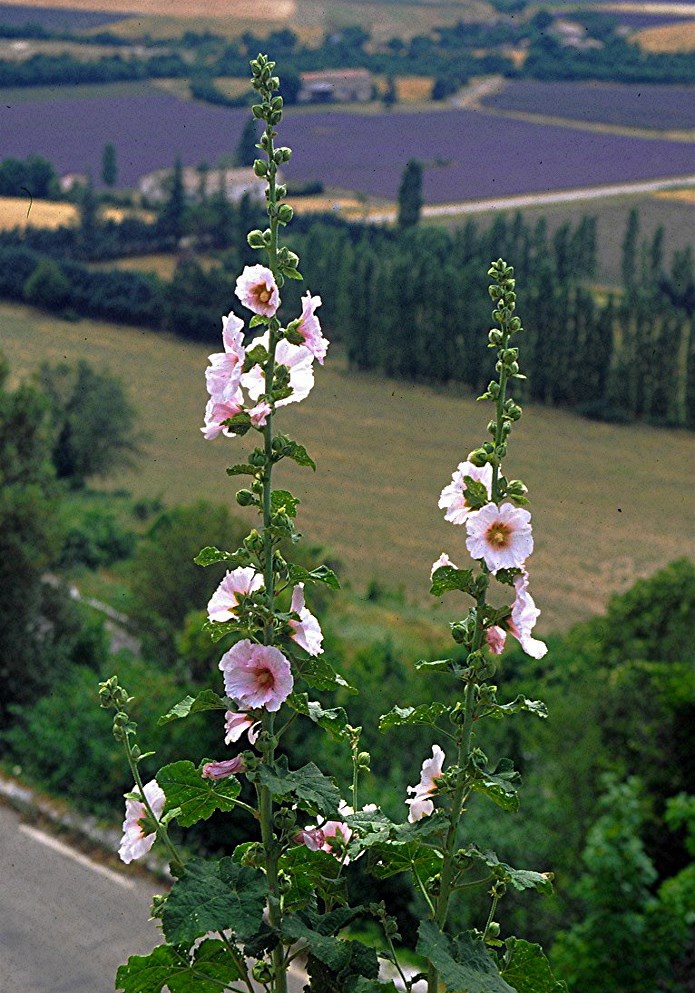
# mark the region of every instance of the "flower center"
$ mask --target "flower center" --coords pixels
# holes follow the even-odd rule
[[[260,688],[265,689],[273,686],[274,684],[273,674],[270,670],[266,669],[258,672],[257,679],[257,683]]]
[[[500,521],[496,521],[486,530],[486,538],[490,544],[499,548],[508,546],[511,533],[511,529],[504,523]]]
[[[265,287],[263,287],[258,290],[258,298],[261,303],[266,303],[270,300],[271,292]]]

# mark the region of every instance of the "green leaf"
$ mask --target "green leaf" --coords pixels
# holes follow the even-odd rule
[[[116,978],[116,989],[129,993],[161,993],[165,986],[172,993],[218,993],[222,987],[242,977],[237,965],[222,942],[208,939],[201,943],[193,956],[169,945],[159,945],[148,956],[131,956],[126,964],[119,967]]]
[[[293,693],[287,698],[286,703],[297,712],[307,716],[310,720],[323,728],[334,740],[340,740],[347,737],[348,718],[345,710],[341,707],[324,710],[317,701],[309,701],[307,693]]]
[[[228,856],[217,862],[194,858],[187,863],[184,874],[174,884],[165,904],[162,915],[163,930],[168,941],[174,944],[190,944],[207,933],[231,929],[242,941],[251,937],[261,928],[266,896],[266,877],[258,870],[237,864]]]
[[[289,568],[289,582],[292,584],[303,582],[315,583],[320,582],[336,590],[340,589],[340,584],[334,572],[326,566],[322,565],[310,571],[292,563]]]
[[[450,707],[441,703],[435,702],[429,704],[422,704],[415,708],[411,707],[403,708],[396,706],[389,712],[381,717],[379,723],[380,731],[385,732],[395,727],[406,725],[429,724],[436,727],[438,719],[443,714],[449,712]]]
[[[256,314],[250,319],[249,324],[249,328],[252,329],[260,325],[266,325],[269,323],[268,318],[263,315]]]
[[[314,763],[310,763],[295,771],[290,771],[287,766],[287,756],[280,756],[272,769],[262,765],[257,770],[258,781],[269,789],[274,797],[296,796],[300,807],[313,815],[319,813],[329,818],[338,816],[338,805],[340,801],[340,794],[334,782],[323,774]]]
[[[166,796],[168,808],[181,808],[176,818],[181,826],[188,827],[201,820],[208,819],[215,810],[230,811],[234,806],[234,799],[240,794],[240,786],[237,780],[231,776],[219,781],[203,778],[200,771],[190,761],[182,760],[163,767],[157,774],[157,781]]]
[[[258,471],[258,468],[250,464],[235,464],[225,469],[228,476],[247,475],[255,476]]]
[[[301,274],[297,269],[289,267],[283,267],[283,273],[286,278],[297,280],[303,280],[303,276]]]
[[[506,810],[516,812],[519,808],[518,788],[521,781],[520,774],[514,769],[511,760],[502,758],[493,771],[477,770],[477,778],[472,781],[473,789],[487,796],[499,806]]]
[[[289,912],[301,909],[314,902],[316,895],[335,894],[334,880],[339,876],[342,862],[333,855],[322,850],[312,851],[303,845],[286,850],[279,860],[279,870],[284,871],[289,881],[289,887],[284,894],[284,909]]]
[[[238,553],[234,553],[221,550],[213,546],[205,546],[193,560],[197,564],[203,566],[207,566],[221,562],[228,561],[234,561],[235,557]]]
[[[495,852],[488,850],[481,850],[475,844],[471,844],[461,851],[466,857],[480,861],[493,870],[495,878],[500,879],[519,891],[534,889],[540,892],[551,893],[553,889],[552,884],[552,873],[541,873],[530,870],[519,870],[499,861]]]
[[[247,433],[253,425],[248,412],[242,411],[229,418],[225,419],[222,424],[231,429],[234,434],[241,437]]]
[[[444,659],[431,661],[427,660],[420,660],[415,663],[415,668],[419,670],[422,669],[428,669],[432,671],[445,672],[450,672],[454,661],[451,659]]]
[[[349,964],[351,956],[350,943],[331,936],[321,934],[307,926],[296,916],[287,916],[283,919],[282,932],[283,937],[292,941],[302,941],[307,943],[312,955],[335,972],[339,971]]]
[[[515,993],[514,989],[503,979],[494,960],[481,939],[467,932],[454,939],[443,934],[432,921],[426,920],[420,924],[416,952],[432,962],[438,972],[446,993]]]
[[[319,690],[329,690],[341,688],[352,693],[358,692],[343,678],[324,657],[311,657],[298,663],[297,668],[297,673],[311,688]]]
[[[176,719],[186,718],[191,714],[212,710],[229,710],[233,703],[228,697],[221,697],[209,689],[201,691],[196,697],[188,695],[180,701],[165,714],[158,719],[158,725],[164,725]]]
[[[556,980],[552,974],[549,964],[540,945],[527,942],[510,936],[505,942],[506,950],[501,974],[518,993],[567,993],[567,983]]]
[[[478,510],[490,502],[486,486],[482,482],[474,480],[471,476],[464,476],[464,480],[465,486],[464,490],[465,502],[474,510]]]
[[[454,566],[441,566],[435,570],[432,577],[431,594],[437,596],[449,591],[459,590],[475,596],[475,582],[472,569],[460,570]]]
[[[287,442],[282,451],[283,455],[290,458],[299,465],[304,467],[308,467],[315,471],[316,469],[316,463],[309,455],[305,447],[294,441],[287,439]]]
[[[432,877],[440,871],[442,864],[442,856],[430,847],[417,841],[412,841],[405,843],[390,843],[386,844],[379,842],[370,849],[370,871],[376,878],[383,879],[401,872],[412,872],[417,874],[423,881]]]
[[[267,362],[269,357],[267,349],[262,344],[256,344],[246,351],[245,359],[243,368],[244,372],[248,372],[255,364],[263,365]]]
[[[548,718],[547,706],[542,701],[536,700],[531,700],[520,694],[513,700],[505,704],[500,704],[496,703],[490,705],[490,709],[485,712],[484,716],[491,716],[495,718],[501,718],[505,715],[523,711],[531,713],[541,718]]]
[[[279,513],[283,513],[292,518],[296,518],[297,507],[301,502],[288,491],[280,489],[281,490],[274,490],[271,495],[271,508],[273,514]]]

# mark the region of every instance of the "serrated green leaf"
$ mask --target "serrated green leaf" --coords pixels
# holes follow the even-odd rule
[[[493,771],[478,770],[477,776],[471,784],[474,790],[487,796],[503,809],[516,812],[519,808],[518,788],[521,782],[520,774],[514,768],[510,759],[501,759]]]
[[[201,820],[208,819],[215,810],[229,811],[233,809],[235,798],[240,794],[240,786],[237,780],[231,776],[219,781],[203,778],[200,771],[190,761],[182,760],[163,767],[157,774],[157,781],[166,796],[168,808],[181,808],[176,818],[181,826],[188,827]]]
[[[116,989],[129,993],[161,993],[165,986],[172,993],[219,993],[222,984],[226,985],[241,977],[241,972],[224,944],[220,941],[208,939],[200,944],[193,957],[169,945],[159,945],[148,956],[131,956],[126,964],[119,967],[116,978]]]
[[[285,872],[290,886],[284,894],[284,909],[289,912],[296,911],[314,903],[317,894],[323,896],[327,891],[334,892],[333,882],[339,876],[342,862],[333,855],[323,850],[311,851],[304,844],[286,851],[279,859],[279,869]]]
[[[269,355],[267,350],[262,344],[257,344],[247,349],[243,368],[244,372],[248,372],[255,364],[264,365],[268,360]]]
[[[263,315],[259,315],[257,314],[250,318],[249,324],[249,328],[252,329],[260,325],[268,325],[268,319]]]
[[[443,934],[432,921],[426,920],[420,924],[416,952],[432,962],[436,969],[447,993],[515,993],[514,989],[502,978],[496,963],[485,946],[482,940],[467,932],[454,939]]]
[[[158,725],[164,725],[176,719],[182,719],[187,717],[191,714],[212,710],[229,710],[233,703],[228,697],[221,697],[209,689],[201,691],[196,697],[188,695],[180,701],[165,714],[158,719]]]
[[[335,740],[345,739],[347,735],[348,718],[344,709],[340,707],[324,710],[317,701],[309,701],[307,693],[293,693],[287,698],[286,703],[297,712],[307,716],[310,720],[323,728]]]
[[[217,862],[194,858],[187,863],[184,874],[174,884],[165,904],[162,915],[162,925],[167,940],[173,944],[191,944],[198,938],[210,932],[232,930],[242,941],[250,938],[261,928],[267,890],[265,876],[258,870],[237,864],[228,856]]]
[[[510,936],[505,942],[506,952],[501,974],[518,993],[567,993],[567,986],[565,982],[556,980],[540,945],[527,942]]]
[[[490,500],[486,486],[482,482],[474,480],[471,476],[464,476],[464,480],[465,486],[464,491],[465,502],[474,510],[478,510],[487,504]]]
[[[432,671],[449,672],[454,660],[450,659],[445,659],[441,660],[435,660],[431,661],[427,660],[418,660],[415,664],[415,669],[428,669]]]
[[[482,850],[474,844],[470,844],[462,851],[467,857],[481,862],[493,870],[496,879],[501,879],[518,891],[529,889],[534,889],[540,892],[552,893],[552,873],[541,873],[530,870],[520,870],[500,861],[495,852],[488,850]]]
[[[522,711],[531,713],[541,718],[548,718],[547,706],[542,701],[536,700],[531,700],[520,694],[513,700],[505,704],[499,704],[495,703],[490,705],[490,709],[485,712],[484,716],[491,716],[495,718],[500,718],[507,714],[516,713]]]
[[[312,955],[336,973],[349,964],[351,956],[350,943],[328,935],[324,935],[309,927],[296,916],[287,916],[283,919],[282,932],[283,937],[292,941],[304,941],[310,949]]]
[[[240,437],[246,434],[252,426],[252,423],[248,412],[242,411],[221,422],[224,426],[230,428],[234,434]]]
[[[456,590],[475,595],[475,580],[471,569],[460,570],[452,566],[446,565],[438,568],[433,573],[430,593],[435,596],[439,596],[446,592]]]
[[[340,584],[338,579],[334,572],[326,566],[322,565],[310,571],[292,563],[289,568],[289,583],[294,584],[301,582],[308,583],[315,583],[320,582],[336,590],[340,589]]]
[[[423,704],[416,707],[403,708],[396,706],[386,714],[381,716],[379,723],[380,731],[385,732],[395,727],[406,725],[429,724],[436,727],[438,719],[443,714],[449,712],[450,708],[442,703],[434,702],[430,704]]]
[[[288,443],[283,450],[283,454],[293,460],[299,465],[303,467],[308,467],[315,471],[316,469],[316,464],[310,456],[304,446],[294,441],[288,439]]]
[[[322,690],[342,689],[352,693],[357,692],[334,668],[323,656],[307,658],[298,662],[296,670],[298,675],[313,689]]]
[[[283,268],[283,273],[286,278],[297,280],[303,280],[303,277],[299,271],[299,270],[292,268]]]
[[[286,756],[280,756],[273,769],[261,765],[257,771],[258,781],[269,789],[274,797],[295,796],[300,807],[313,815],[318,813],[330,818],[338,816],[338,806],[340,802],[340,794],[334,782],[323,774],[314,763],[309,763],[294,772],[288,769]]]
[[[213,546],[206,546],[197,554],[193,560],[197,564],[203,566],[207,566],[221,562],[233,560],[236,553],[221,550]]]
[[[380,842],[371,847],[370,854],[370,871],[376,878],[383,879],[401,872],[410,872],[417,873],[421,880],[429,879],[440,871],[442,863],[442,856],[430,847],[417,841],[384,844]]]
[[[238,620],[235,619],[221,622],[217,621],[205,621],[200,628],[203,632],[209,634],[213,643],[216,643],[229,634],[238,634],[240,631],[240,625]]]
[[[257,467],[250,464],[235,464],[225,469],[228,476],[247,475],[255,476],[258,471]]]
[[[274,490],[271,495],[271,508],[273,513],[283,513],[292,518],[296,518],[297,508],[300,501],[292,495],[289,491],[280,489],[281,490]]]

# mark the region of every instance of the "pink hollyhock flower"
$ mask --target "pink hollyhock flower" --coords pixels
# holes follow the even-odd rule
[[[292,395],[276,402],[275,407],[285,406],[290,403],[299,402],[307,397],[314,385],[313,364],[313,356],[307,347],[294,345],[282,339],[277,345],[275,356],[276,365],[285,365],[289,370],[289,387],[293,390]],[[267,392],[264,373],[259,365],[254,365],[250,371],[242,375],[241,384],[247,391],[252,400],[257,401]],[[267,332],[254,340],[254,344],[261,345],[267,349],[269,344],[269,335]]]
[[[487,646],[491,653],[497,655],[502,654],[506,640],[506,632],[502,627],[495,625],[485,630],[485,635]]]
[[[241,394],[237,393],[236,397],[227,401],[216,401],[211,398],[206,405],[204,420],[204,426],[200,429],[206,440],[213,440],[221,433],[230,438],[236,436],[230,428],[225,426],[223,422],[241,412],[243,408],[241,402]]]
[[[263,577],[250,567],[240,567],[227,572],[216,590],[213,594],[207,606],[208,620],[216,622],[223,622],[238,617],[237,608],[242,598],[264,587]]]
[[[465,460],[459,464],[456,471],[452,475],[452,482],[442,490],[438,503],[439,509],[446,509],[445,520],[455,524],[463,524],[470,514],[476,513],[467,502],[464,491],[467,487],[464,478],[467,476],[484,485],[487,491],[488,498],[491,498],[493,470],[491,465],[487,462],[483,467],[478,467]]]
[[[419,785],[414,787],[408,786],[406,792],[414,794],[412,798],[408,798],[405,802],[410,806],[408,820],[412,823],[432,814],[434,809],[433,801],[429,799],[435,792],[437,788],[437,780],[442,776],[442,766],[446,755],[436,743],[432,748],[432,758],[425,760],[422,765]]]
[[[528,590],[528,573],[524,570],[514,581],[516,596],[512,609],[511,616],[507,623],[509,631],[520,643],[524,651],[530,656],[536,659],[544,657],[547,652],[547,646],[541,641],[530,636],[540,612]]]
[[[277,711],[293,689],[293,678],[289,662],[281,652],[272,646],[256,644],[245,638],[224,654],[219,664],[224,676],[224,682],[226,694],[244,707],[253,708],[264,707],[270,711]]]
[[[270,404],[265,401],[261,401],[255,406],[247,411],[248,412],[252,425],[257,428],[263,427],[266,425],[268,416],[272,410]]]
[[[225,351],[221,353],[215,353],[209,356],[210,365],[206,371],[206,382],[209,395],[217,402],[226,402],[238,399],[237,395],[245,358],[245,350],[243,344],[243,322],[231,312],[230,314],[222,318],[223,324],[222,338]]]
[[[123,862],[127,864],[145,855],[152,847],[156,838],[156,831],[145,835],[142,820],[149,814],[144,802],[127,798],[123,826],[124,833],[118,852],[119,856]],[[144,786],[143,792],[156,818],[160,818],[165,806],[166,800],[165,794],[154,779]]]
[[[272,272],[267,268],[261,265],[245,266],[242,274],[237,278],[235,293],[243,305],[255,313],[271,318],[276,312],[280,304],[279,292]]]
[[[447,554],[443,552],[437,560],[432,565],[430,573],[430,579],[432,579],[437,569],[447,566],[456,569],[458,568],[449,558]]]
[[[238,755],[233,758],[228,760],[208,762],[203,766],[202,773],[203,778],[208,778],[215,781],[223,779],[233,775],[239,774],[245,772],[245,764],[243,755]]]
[[[325,843],[325,836],[323,830],[318,827],[308,827],[301,830],[293,836],[293,840],[299,844],[304,844],[310,851],[317,851],[323,848]]]
[[[503,568],[520,568],[533,550],[533,542],[530,513],[524,509],[516,508],[510,503],[505,503],[498,507],[494,504],[488,504],[474,514],[469,514],[466,520],[467,535],[466,546],[473,559],[483,559],[492,574]]]
[[[255,722],[248,714],[241,712],[227,711],[225,714],[225,745],[238,741],[242,736],[244,732],[247,732],[249,743],[253,746],[258,736],[257,729],[261,727],[261,721]]]
[[[320,296],[312,296],[308,291],[302,299],[302,313],[301,322],[296,330],[303,337],[305,345],[320,364],[323,364],[329,343],[323,335],[319,321],[315,314],[316,308],[322,304]]]
[[[304,591],[304,584],[300,583],[294,587],[291,604],[291,611],[299,615],[299,620],[292,620],[288,622],[293,631],[291,638],[311,656],[317,656],[323,652],[322,646],[323,636],[318,620],[305,606]]]

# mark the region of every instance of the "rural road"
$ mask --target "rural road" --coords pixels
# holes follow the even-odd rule
[[[676,177],[572,189],[466,201],[453,204],[431,205],[422,207],[421,215],[428,218],[473,214],[499,210],[514,210],[528,207],[587,201],[620,196],[658,192],[671,189],[695,188],[695,174]],[[366,220],[371,223],[386,223],[396,220],[396,207],[386,211],[375,211],[368,214]]]
[[[0,804],[0,990],[4,993],[112,993],[117,968],[132,954],[145,954],[160,942],[161,936],[153,922],[148,920],[151,897],[161,886],[105,868],[71,849],[51,835],[23,823],[15,811]],[[290,976],[290,993],[301,993],[303,981],[297,974]]]

